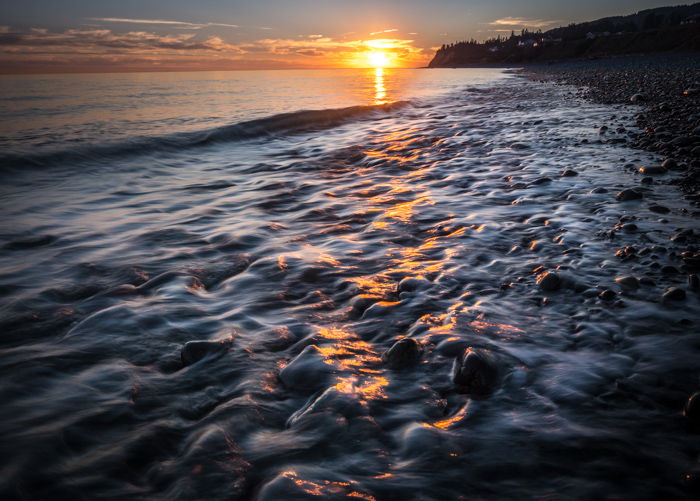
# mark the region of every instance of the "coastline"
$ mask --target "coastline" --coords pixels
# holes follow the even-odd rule
[[[625,132],[625,142],[636,148],[656,153],[664,157],[665,167],[669,170],[670,183],[677,185],[687,200],[697,206],[700,202],[700,53],[686,53],[619,56],[601,59],[566,61],[525,65],[521,73],[530,79],[579,86],[578,96],[603,104],[629,104],[643,108],[637,112],[630,108],[642,133]],[[609,139],[609,129],[601,129],[601,140]]]

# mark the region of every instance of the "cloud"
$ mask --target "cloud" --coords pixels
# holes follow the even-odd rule
[[[116,23],[146,24],[157,25],[171,25],[177,27],[179,29],[183,28],[190,29],[200,29],[208,27],[224,27],[237,28],[240,26],[235,24],[215,23],[208,22],[206,23],[196,23],[184,21],[166,20],[119,18],[88,18],[91,20],[96,21]]]
[[[8,33],[0,34],[0,51],[16,53],[21,52],[29,53],[46,52],[57,54],[65,53],[88,52],[95,54],[104,53],[112,53],[117,50],[126,53],[157,53],[161,51],[193,51],[243,53],[239,47],[225,42],[220,37],[210,37],[204,40],[194,40],[194,34],[166,35],[159,35],[147,32],[130,32],[123,34],[114,34],[111,30],[101,29],[82,30],[78,29],[69,29],[62,33],[51,33],[33,30],[29,33]]]
[[[397,29],[389,29],[385,30],[374,32],[369,33],[370,37],[371,36],[388,33],[396,32],[399,30]]]
[[[0,32],[0,73],[40,71],[41,66],[46,71],[110,71],[166,69],[226,69],[245,68],[245,61],[251,61],[250,68],[299,67],[313,68],[332,67],[365,67],[368,53],[380,51],[388,54],[395,65],[402,66],[417,66],[425,64],[430,54],[426,49],[414,46],[414,40],[383,37],[366,39],[334,38],[318,34],[313,34],[291,39],[270,37],[245,43],[234,44],[218,36],[203,37],[200,31],[163,35],[144,30],[135,30],[124,33],[105,28],[85,26],[60,32],[51,32],[41,28],[18,32]]]
[[[541,28],[550,26],[562,22],[557,20],[552,20],[530,19],[519,17],[507,17],[495,20],[487,24],[500,27],[528,27]]]

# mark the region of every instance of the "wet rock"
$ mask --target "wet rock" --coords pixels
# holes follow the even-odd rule
[[[643,194],[639,191],[634,189],[626,189],[617,193],[616,198],[619,201],[626,201],[637,200],[643,198]]]
[[[326,363],[324,356],[318,347],[314,345],[309,345],[296,357],[280,371],[280,379],[285,386],[292,389],[311,390],[320,388],[327,385],[326,384],[334,372],[333,366]]]
[[[561,280],[558,274],[553,272],[548,272],[540,276],[537,280],[537,284],[542,290],[547,291],[554,291],[558,290],[561,286]]]
[[[590,191],[591,194],[601,194],[606,193],[609,191],[605,188],[601,187],[597,187]]]
[[[653,184],[653,178],[649,177],[645,177],[641,179],[641,183],[644,184]]]
[[[499,372],[496,364],[492,357],[484,352],[468,348],[461,357],[456,359],[453,366],[452,377],[453,383],[457,386],[457,390],[462,393],[482,395],[487,394],[493,391],[497,385]]]
[[[686,294],[685,290],[675,287],[667,288],[662,297],[666,301],[681,301],[686,298]]]
[[[665,160],[660,164],[660,168],[673,170],[678,168],[678,164],[675,159],[669,158]]]
[[[382,361],[392,369],[404,369],[416,363],[421,358],[422,349],[418,342],[417,342],[412,338],[402,338],[395,343],[381,357]]]
[[[637,253],[637,249],[631,246],[627,246],[623,248],[616,251],[616,256],[623,260],[628,260],[636,257]]]
[[[626,223],[628,224],[624,224],[621,228],[623,231],[630,232],[634,232],[638,230],[638,226],[636,224],[632,223]]]
[[[675,275],[679,273],[678,269],[673,266],[667,265],[662,267],[661,267],[660,271],[665,275]]]
[[[695,392],[687,401],[684,410],[684,414],[686,418],[696,425],[700,425],[700,392]]]
[[[181,359],[183,366],[189,366],[203,359],[222,354],[229,349],[231,345],[231,341],[217,341],[195,340],[186,343],[181,350]]]
[[[666,214],[670,212],[670,209],[664,206],[658,205],[653,205],[649,207],[650,211],[661,214]]]
[[[625,276],[623,277],[616,278],[616,282],[621,286],[628,289],[638,289],[640,285],[638,279],[633,276]]]
[[[697,274],[691,274],[689,275],[688,276],[688,284],[690,289],[695,290],[699,290],[700,288],[700,280]]]
[[[649,166],[645,167],[639,168],[638,172],[641,174],[648,175],[661,175],[666,173],[667,169],[661,166]]]
[[[539,178],[532,182],[533,185],[539,185],[551,182],[552,180],[551,178],[547,177],[541,177],[543,178]]]
[[[564,170],[561,174],[562,177],[571,177],[578,176],[578,172],[575,172],[577,171],[570,169],[566,169],[568,170]]]
[[[359,401],[358,394],[354,392],[341,391],[333,386],[318,392],[311,396],[304,406],[292,414],[285,425],[291,427],[299,424],[306,419],[311,417],[315,414],[330,412],[350,418],[362,415],[364,412],[362,405]]]
[[[404,292],[411,292],[423,287],[430,283],[422,277],[406,277],[400,281],[397,287],[397,290],[399,293]]]
[[[607,289],[600,292],[599,297],[601,299],[605,301],[610,301],[616,298],[616,294],[614,291]]]
[[[641,103],[647,101],[647,97],[646,95],[641,93],[633,94],[630,98],[630,102],[635,103]]]

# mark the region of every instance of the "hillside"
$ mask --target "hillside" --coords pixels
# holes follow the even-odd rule
[[[437,51],[428,67],[449,67],[479,64],[530,62],[641,53],[672,51],[700,51],[700,2],[690,5],[650,9],[626,16],[609,17],[593,21],[556,28],[545,32],[531,32],[524,30],[517,34],[513,32],[509,37],[500,37],[482,42],[471,40],[443,46]]]

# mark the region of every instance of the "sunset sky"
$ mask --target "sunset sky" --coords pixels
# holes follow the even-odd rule
[[[236,69],[347,67],[366,67],[380,55],[388,66],[424,66],[441,44],[469,38],[483,39],[523,28],[544,29],[614,15],[628,14],[647,8],[686,3],[681,1],[645,0],[532,0],[525,2],[514,0],[258,0],[254,1],[232,0],[26,0],[21,2],[0,0],[0,73],[35,72]]]

